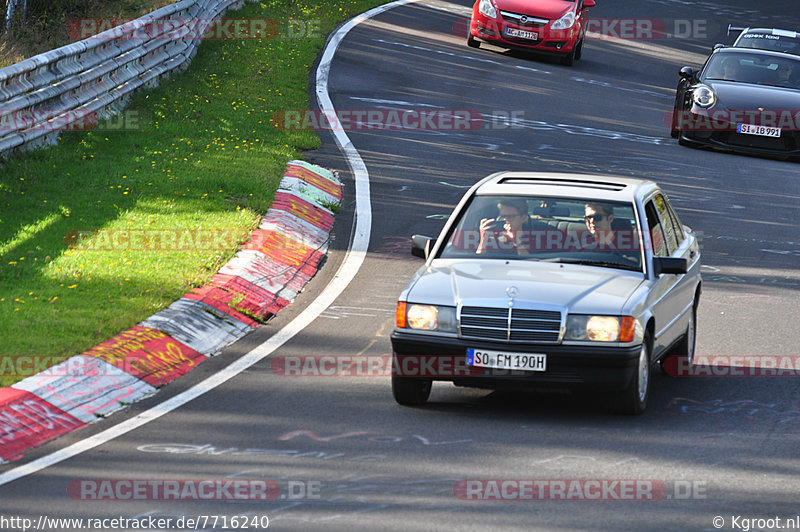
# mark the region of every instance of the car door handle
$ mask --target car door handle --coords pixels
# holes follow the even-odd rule
[[[689,256],[692,260],[695,257],[696,253],[695,251],[690,251]]]

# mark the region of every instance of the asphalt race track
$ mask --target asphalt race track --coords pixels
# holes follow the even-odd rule
[[[324,355],[344,360],[389,356],[396,298],[422,261],[409,255],[411,233],[437,235],[446,216],[471,184],[497,170],[596,172],[650,178],[662,184],[683,222],[702,235],[704,289],[698,313],[697,356],[724,359],[761,355],[800,360],[800,237],[797,216],[800,199],[800,164],[682,147],[669,136],[667,122],[681,65],[701,66],[714,42],[733,42],[725,33],[728,24],[800,29],[800,15],[793,1],[762,1],[600,0],[590,15],[602,23],[591,28],[612,37],[588,40],[581,60],[566,68],[556,60],[505,51],[485,44],[473,50],[464,43],[470,1],[423,0],[390,9],[351,28],[334,55],[327,87],[334,107],[344,116],[388,117],[400,110],[469,113],[464,128],[442,123],[411,129],[350,127],[346,133],[368,170],[372,220],[368,251],[353,281],[316,319],[289,339],[283,329],[314,304],[338,272],[351,241],[358,242],[354,174],[330,132],[322,131],[323,148],[307,155],[311,162],[339,172],[345,193],[326,264],[296,301],[270,322],[151,397],[105,419],[27,453],[23,459],[0,466],[0,530],[22,530],[1,518],[167,519],[200,518],[198,530],[220,530],[237,515],[275,530],[692,530],[776,529],[800,515],[800,376],[755,377],[731,375],[673,378],[654,371],[647,412],[635,417],[612,415],[591,395],[519,394],[464,389],[437,382],[426,408],[405,408],[394,403],[387,376],[355,376],[347,364],[323,376],[292,376],[284,363]],[[149,412],[221,371],[276,336],[288,339],[262,360],[191,401],[159,416]],[[144,414],[154,419],[93,447],[84,441]],[[649,22],[669,35],[625,34],[619,21]],[[538,485],[547,485],[554,500],[536,500]],[[166,485],[180,485],[180,496],[163,496]],[[58,453],[77,448],[86,450],[60,461]],[[204,481],[214,492],[191,492]]]

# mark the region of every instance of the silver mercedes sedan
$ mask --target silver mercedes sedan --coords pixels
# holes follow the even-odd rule
[[[465,194],[437,237],[412,236],[412,254],[426,260],[398,298],[395,328],[391,336],[393,352],[392,389],[396,402],[413,407],[427,403],[434,381],[452,381],[455,385],[491,389],[575,388],[605,393],[616,411],[633,415],[645,411],[652,367],[672,355],[691,365],[694,352],[697,308],[701,291],[700,250],[692,229],[681,224],[666,195],[655,182],[617,176],[516,172],[500,172],[482,179]]]

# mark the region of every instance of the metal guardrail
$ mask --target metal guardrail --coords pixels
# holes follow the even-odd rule
[[[92,117],[103,119],[120,112],[137,89],[156,86],[164,75],[184,70],[195,55],[206,26],[229,9],[241,7],[247,0],[182,0],[86,39],[43,53],[7,67],[0,69],[0,158],[17,151],[55,143],[60,133]]]

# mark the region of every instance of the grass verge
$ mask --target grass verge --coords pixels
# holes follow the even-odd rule
[[[58,146],[19,155],[0,165],[0,323],[4,344],[0,353],[0,386],[5,386],[85,350],[167,306],[194,286],[203,285],[235,252],[245,235],[256,226],[271,202],[288,160],[320,145],[315,132],[280,129],[273,120],[281,110],[308,108],[308,72],[328,33],[336,24],[384,1],[378,0],[271,0],[249,5],[225,17],[275,20],[280,24],[281,35],[269,40],[209,40],[202,44],[188,71],[136,96],[124,114],[89,131],[64,133]],[[316,29],[311,35],[295,30],[301,25]]]

